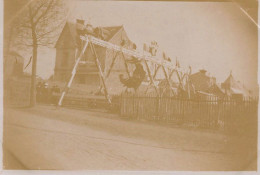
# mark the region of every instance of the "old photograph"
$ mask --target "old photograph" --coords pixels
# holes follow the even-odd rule
[[[151,171],[257,171],[258,115],[258,0],[210,1],[97,1],[72,0],[3,0],[4,19],[3,28],[3,117],[3,170],[92,170]]]

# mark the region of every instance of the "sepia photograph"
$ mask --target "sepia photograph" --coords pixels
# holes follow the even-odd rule
[[[179,171],[230,171],[243,171],[258,172],[258,102],[259,98],[258,75],[258,0],[200,1],[191,0],[169,1],[98,1],[76,0],[3,0],[3,52],[2,56],[3,72],[2,141],[2,170],[59,170],[136,171],[170,172]]]

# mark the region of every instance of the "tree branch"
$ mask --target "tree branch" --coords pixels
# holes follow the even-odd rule
[[[63,20],[62,22],[48,31],[47,31],[44,33],[38,35],[37,39],[40,39],[49,34],[55,31],[59,28],[61,28],[59,27],[63,24]]]
[[[54,1],[55,0],[51,0],[51,1],[48,5],[45,11],[43,12],[42,13],[34,23],[37,24],[42,17],[46,15],[52,6],[52,5]]]
[[[42,4],[39,5],[34,12],[33,14],[32,12],[32,16],[33,18],[37,15],[38,11],[46,4],[43,0]]]

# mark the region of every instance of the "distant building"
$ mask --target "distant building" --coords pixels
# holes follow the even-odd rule
[[[251,92],[240,82],[234,79],[233,75],[232,74],[231,72],[230,74],[226,80],[221,84],[221,86],[224,90],[225,94],[228,96],[230,96],[234,98],[240,98],[247,97],[251,96]]]
[[[225,93],[224,89],[220,87],[222,86],[221,85],[217,83],[213,84],[208,90],[208,92],[215,95],[220,98],[224,98],[226,96]]]
[[[206,73],[207,71],[203,69],[200,70],[200,71],[191,75],[190,74],[190,79],[192,83],[193,84],[196,91],[209,92],[210,87],[214,85],[215,83],[216,85],[216,78],[214,77],[208,76]]]
[[[223,98],[225,95],[224,91],[219,84],[216,83],[216,78],[211,76],[207,75],[207,71],[203,69],[202,68],[199,72],[192,74],[190,77],[193,87],[194,85],[195,90],[197,93],[213,97],[214,96],[221,98]]]
[[[76,56],[80,51],[78,48],[80,47],[79,36],[77,32],[76,23],[67,22],[64,27],[58,40],[56,44],[56,58],[54,74],[53,80],[58,81],[62,81],[67,82],[71,74],[72,69],[75,63]],[[122,89],[122,85],[119,80],[119,74],[126,74],[126,70],[124,62],[122,53],[118,53],[110,49],[107,49],[104,47],[94,45],[100,62],[101,64],[101,68],[105,76],[107,76],[106,83],[109,91],[114,92],[117,88]],[[95,63],[95,56],[92,54],[90,46],[88,46],[82,59],[83,62],[80,63],[74,80],[72,81],[79,84],[84,84],[92,86],[96,89],[100,86],[101,83],[99,73]],[[97,27],[95,28],[90,25],[86,25],[91,28],[92,28],[94,32],[102,34],[102,39],[109,42],[120,46],[124,45],[125,48],[132,49],[136,47],[134,43],[130,41],[123,26],[101,27]],[[113,58],[117,56],[116,60],[113,63]],[[110,69],[112,64],[114,68]],[[131,70],[131,65],[129,65],[129,69]]]

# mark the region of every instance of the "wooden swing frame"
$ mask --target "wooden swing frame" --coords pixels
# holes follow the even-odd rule
[[[185,77],[189,79],[189,75],[179,68],[173,65],[168,61],[163,60],[163,61],[155,57],[142,54],[134,50],[127,49],[114,44],[108,42],[89,35],[85,35],[80,37],[84,45],[80,53],[75,62],[73,69],[72,68],[71,76],[62,93],[57,106],[61,106],[66,93],[71,86],[73,80],[75,76],[79,63],[85,52],[89,44],[92,53],[95,58],[95,63],[98,69],[98,70],[102,84],[101,83],[101,88],[104,89],[104,93],[105,97],[109,104],[111,104],[111,98],[108,92],[105,80],[109,77],[119,52],[122,54],[126,71],[130,78],[130,74],[127,63],[127,60],[124,54],[135,57],[140,61],[144,62],[149,79],[150,83],[155,90],[158,96],[160,96],[159,90],[154,80],[157,74],[159,69],[162,68],[164,73],[165,78],[169,87],[172,89],[172,85],[170,80],[174,72],[176,72],[180,85],[183,89],[183,81]],[[116,51],[116,55],[113,58],[112,62],[108,71],[106,75],[104,73],[101,68],[100,61],[95,49],[94,45],[98,45],[102,47]],[[153,76],[151,70],[147,62],[153,62],[158,67],[154,71]],[[188,85],[188,91],[191,90]],[[168,72],[167,74],[166,68],[168,68]],[[190,91],[188,93],[190,99]],[[185,80],[188,81],[190,80]]]

